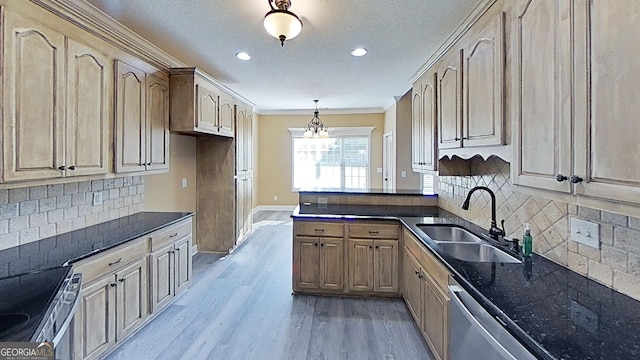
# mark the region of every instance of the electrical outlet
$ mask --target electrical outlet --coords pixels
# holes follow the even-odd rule
[[[187,178],[182,178],[181,181],[181,187],[183,188],[187,188]]]
[[[574,241],[578,242],[594,248],[599,249],[600,248],[599,233],[599,224],[571,217],[571,231],[570,238]]]
[[[376,171],[378,174],[382,174],[383,172],[383,168],[378,167],[377,169],[376,167]]]
[[[278,200],[278,196],[276,195],[274,195],[273,198],[274,201],[277,201]]]
[[[407,172],[403,170],[402,172],[401,170],[401,178],[406,178],[407,174]]]
[[[94,192],[93,194],[93,198],[92,203],[94,206],[103,204],[102,192]]]

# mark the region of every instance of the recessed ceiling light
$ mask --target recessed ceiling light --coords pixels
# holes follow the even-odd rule
[[[357,48],[353,50],[352,49],[351,54],[352,56],[359,57],[366,55],[367,51],[365,48]]]
[[[247,61],[251,59],[251,57],[248,53],[244,52],[238,52],[236,55],[237,58],[241,60]]]

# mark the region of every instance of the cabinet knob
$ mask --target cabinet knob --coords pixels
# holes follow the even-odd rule
[[[117,283],[111,283],[110,286],[112,287],[116,287],[117,285]]]
[[[73,164],[71,167],[70,165],[68,169],[73,171],[74,169],[75,171],[75,167]]]
[[[124,278],[122,278],[118,280],[119,282],[124,283],[126,279]]]
[[[58,169],[59,170],[63,171],[66,170],[66,166],[62,165],[63,166],[59,166]]]
[[[325,244],[321,243],[320,246],[323,247],[324,245]]]
[[[370,245],[369,248],[370,249],[374,248]]]
[[[557,182],[562,182],[568,179],[567,177],[561,174],[557,174],[555,178]]]
[[[314,243],[314,247],[315,245],[317,248],[318,244],[319,243]]]
[[[576,175],[572,175],[569,180],[570,180],[571,183],[575,184],[579,183],[583,181],[583,178],[580,177]]]
[[[149,166],[153,163],[150,162],[145,165]]]
[[[375,249],[379,249],[379,246],[377,245],[376,244]]]

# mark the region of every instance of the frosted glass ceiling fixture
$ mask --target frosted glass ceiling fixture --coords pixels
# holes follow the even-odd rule
[[[318,102],[320,101],[316,99],[317,100],[313,100],[316,106],[316,108],[314,112],[314,116],[310,122],[304,128],[304,137],[309,138],[328,137],[328,127],[322,123],[319,117]]]
[[[264,27],[270,35],[280,40],[282,47],[284,44],[285,40],[289,40],[294,38],[300,34],[303,25],[302,22],[298,16],[288,10],[291,5],[291,0],[267,0],[271,9],[264,17]]]

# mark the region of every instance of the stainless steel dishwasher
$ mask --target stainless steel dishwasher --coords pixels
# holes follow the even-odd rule
[[[449,294],[451,298],[449,314],[450,350],[450,360],[457,360],[480,359],[487,360],[510,359],[516,360],[537,359],[522,345],[465,290],[457,284],[450,284],[449,289]]]

